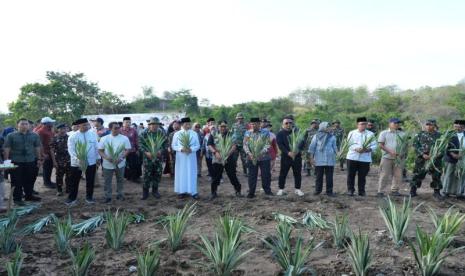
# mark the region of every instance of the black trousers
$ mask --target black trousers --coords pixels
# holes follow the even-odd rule
[[[241,190],[241,185],[237,177],[236,172],[236,167],[234,163],[230,157],[224,166],[222,164],[218,163],[213,163],[212,166],[212,173],[213,171],[211,186],[211,190],[212,194],[217,192],[217,189],[219,185],[222,178],[223,171],[225,170],[228,177],[236,192],[240,192]]]
[[[26,199],[31,198],[33,190],[33,185],[36,177],[37,163],[35,162],[15,162],[13,163],[19,167],[13,170],[11,174],[12,186],[14,186],[13,197],[14,201],[21,201],[23,196],[23,191]]]
[[[140,159],[136,152],[132,152],[130,153],[129,153],[126,159],[127,163],[124,177],[129,180],[136,180],[140,178],[142,174],[142,164],[140,163]]]
[[[290,169],[291,168],[292,168],[294,177],[294,184],[296,189],[300,189],[301,187],[301,179],[302,163],[302,159],[300,155],[296,156],[294,160],[288,156],[283,156],[282,154],[281,159],[281,164],[279,178],[278,182],[279,186],[279,189],[284,189],[285,187],[286,178]]]
[[[271,191],[271,160],[266,160],[262,161],[258,161],[256,166],[250,161],[248,161],[248,171],[249,173],[248,178],[249,194],[254,195],[256,190],[258,171],[260,168],[262,184],[262,188],[264,189],[265,193],[270,193]]]
[[[315,191],[319,193],[321,193],[323,188],[323,178],[325,175],[326,183],[326,193],[329,194],[333,193],[333,179],[334,167],[332,166],[315,166],[316,178],[316,186]]]
[[[360,194],[364,194],[365,192],[366,177],[369,171],[370,167],[370,163],[368,162],[363,162],[351,160],[347,160],[347,168],[348,172],[347,183],[347,187],[349,192],[355,192],[355,178],[358,173],[358,193]]]
[[[51,178],[53,167],[53,162],[51,158],[47,158],[44,160],[43,167],[43,179],[44,185],[51,185]]]
[[[208,175],[213,178],[213,171],[212,160],[211,158],[207,158],[206,156],[205,160],[206,159],[207,168],[208,172]]]
[[[71,200],[75,200],[77,197],[78,193],[79,185],[81,178],[82,170],[78,167],[71,167],[70,182],[69,181],[70,186],[69,188],[70,192],[68,198]],[[96,165],[91,165],[93,166],[88,166],[86,172],[85,171],[86,185],[86,198],[93,198],[94,186],[95,177],[96,171]]]

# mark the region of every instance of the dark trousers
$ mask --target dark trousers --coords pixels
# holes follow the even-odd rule
[[[43,179],[44,185],[51,185],[52,181],[51,182],[51,178],[53,167],[53,162],[51,158],[47,158],[44,160],[43,167]]]
[[[209,176],[213,178],[213,171],[212,160],[211,158],[207,158],[206,156],[206,161],[208,173]]]
[[[319,193],[321,193],[323,188],[323,176],[325,176],[326,182],[326,193],[329,194],[333,193],[333,179],[334,167],[332,166],[315,166],[316,178],[316,186],[315,191]]]
[[[364,194],[365,192],[366,177],[369,171],[370,167],[370,163],[368,162],[363,162],[351,160],[347,160],[347,168],[348,172],[347,183],[347,187],[349,192],[355,192],[355,178],[358,173],[358,193],[360,194]]]
[[[23,196],[23,192],[24,192],[26,200],[32,196],[33,186],[36,177],[37,163],[35,162],[12,162],[19,167],[13,170],[11,175],[12,179],[12,186],[14,186],[13,197],[14,201],[21,201]]]
[[[69,185],[70,183],[69,191],[70,189],[69,198],[71,200],[75,200],[77,197],[78,193],[79,185],[81,178],[82,170],[78,167],[71,167],[70,172],[71,170]],[[96,171],[96,165],[91,165],[93,166],[88,166],[86,172],[85,171],[86,185],[86,198],[93,198],[94,184],[95,177]]]
[[[255,194],[258,174],[258,170],[260,169],[261,174],[262,186],[263,190],[264,188],[265,193],[271,193],[271,160],[266,160],[262,161],[258,161],[256,166],[250,161],[248,161],[248,171],[249,175],[248,176],[249,194],[253,195]]]
[[[301,179],[302,163],[302,159],[300,155],[298,155],[294,160],[291,158],[287,156],[281,156],[281,164],[279,178],[278,182],[279,186],[279,189],[284,189],[285,187],[286,178],[291,167],[293,171],[295,188],[300,190],[301,186]]]
[[[140,161],[139,157],[136,152],[132,152],[130,153],[129,153],[126,159],[127,163],[124,177],[129,180],[136,180],[140,178],[142,174],[142,165]]]
[[[241,190],[241,185],[236,175],[236,167],[234,163],[230,157],[224,166],[222,164],[218,163],[213,163],[212,166],[212,173],[213,171],[211,186],[211,190],[212,194],[217,192],[217,189],[219,185],[222,178],[223,170],[225,170],[228,177],[236,192],[240,192]]]
[[[240,157],[243,169],[244,174],[247,174],[247,155],[242,147],[238,147],[236,151],[234,152],[232,156],[233,158],[233,162],[237,169],[237,163]]]

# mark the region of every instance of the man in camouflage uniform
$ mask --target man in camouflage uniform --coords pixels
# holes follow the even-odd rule
[[[236,122],[233,126],[232,129],[232,133],[237,140],[237,149],[234,153],[233,156],[232,161],[237,168],[237,163],[239,156],[240,156],[243,168],[243,171],[246,176],[247,174],[247,155],[243,147],[243,141],[245,133],[247,130],[247,126],[244,122],[244,117],[242,113],[238,113],[236,116]]]
[[[155,198],[159,199],[161,197],[158,191],[159,185],[163,171],[163,157],[167,150],[168,146],[168,142],[166,139],[163,144],[162,149],[159,151],[157,156],[152,156],[146,145],[146,140],[149,137],[155,138],[158,135],[166,136],[164,132],[160,127],[160,120],[155,117],[148,122],[148,126],[147,131],[143,132],[139,138],[139,145],[141,145],[141,153],[144,157],[143,191],[143,195],[141,199],[145,201],[148,197],[150,188],[152,188],[152,194]]]
[[[311,156],[309,152],[308,153],[308,149],[311,143],[313,136],[318,132],[320,121],[319,119],[313,119],[311,122],[310,128],[307,129],[304,139],[305,141],[304,149],[305,155],[304,170],[308,171],[307,172],[307,176],[311,176],[312,167],[311,162]]]
[[[58,132],[56,136],[52,140],[50,143],[50,148],[53,165],[56,169],[56,176],[57,196],[63,196],[63,179],[65,176],[65,192],[69,194],[69,181],[71,164],[67,144],[69,135],[67,134],[68,128],[65,124],[61,124],[57,126]]]
[[[434,198],[441,199],[440,191],[442,187],[441,180],[441,173],[434,168],[430,168],[428,171],[425,167],[426,162],[430,159],[429,153],[431,148],[435,142],[441,135],[440,133],[436,131],[436,120],[430,119],[426,121],[425,130],[422,131],[415,136],[413,142],[413,146],[415,150],[416,156],[412,180],[410,181],[411,189],[410,193],[412,197],[417,196],[416,189],[421,187],[422,181],[429,172],[432,178],[431,186],[434,190]],[[441,171],[442,156],[438,156],[434,161],[437,168]]]
[[[340,125],[340,121],[338,120],[336,120],[332,122],[332,127],[330,131],[335,137],[336,139],[336,144],[338,151],[339,151],[344,138],[344,130]],[[343,167],[344,163],[344,159],[340,160],[340,168],[342,172],[344,169]]]

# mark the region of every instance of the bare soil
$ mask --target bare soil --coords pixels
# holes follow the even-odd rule
[[[226,176],[219,189],[219,198],[211,202],[206,199],[210,193],[210,185],[204,165],[203,175],[199,180],[199,188],[201,199],[197,202],[198,212],[189,225],[182,248],[175,253],[171,252],[166,242],[161,244],[162,253],[160,275],[210,275],[201,262],[205,260],[194,244],[200,243],[199,234],[213,235],[215,220],[229,208],[235,216],[240,218],[259,233],[248,237],[246,246],[255,248],[234,275],[280,275],[282,271],[272,256],[271,252],[260,239],[274,234],[276,223],[271,212],[278,212],[301,219],[306,210],[312,210],[331,220],[339,213],[348,213],[352,230],[361,229],[369,234],[374,260],[370,275],[418,275],[412,252],[408,245],[396,248],[390,238],[378,209],[383,200],[376,197],[378,172],[373,166],[367,179],[367,197],[350,197],[343,195],[346,191],[346,172],[335,169],[335,191],[338,197],[312,196],[315,178],[304,176],[302,186],[305,196],[301,198],[294,194],[292,173],[287,180],[287,195],[282,197],[265,197],[260,189],[255,199],[239,198],[234,197],[234,192]],[[88,241],[96,250],[96,259],[91,268],[90,275],[131,275],[128,268],[136,264],[136,254],[147,247],[150,242],[166,238],[166,234],[162,226],[155,223],[160,216],[177,211],[187,203],[192,203],[192,199],[178,199],[173,190],[173,180],[165,175],[160,186],[161,200],[151,197],[146,201],[141,201],[141,184],[125,182],[126,201],[113,200],[111,204],[103,204],[103,181],[100,170],[97,175],[99,184],[94,194],[98,202],[94,207],[84,204],[85,182],[81,181],[79,205],[72,208],[71,213],[74,222],[78,222],[111,208],[144,213],[146,222],[136,225],[130,225],[123,248],[118,251],[111,250],[105,243],[105,224],[86,237],[77,237],[72,240],[73,247]],[[27,236],[19,240],[26,256],[22,275],[69,275],[70,259],[59,256],[54,245],[52,227],[48,226],[41,233]],[[312,254],[308,263],[319,275],[335,275],[352,274],[346,251],[334,248],[330,232],[301,230],[295,231],[309,240],[312,236],[316,242],[325,241],[324,245]],[[56,198],[55,191],[43,187],[40,176],[35,186],[43,200],[40,209],[20,219],[19,228],[51,213],[64,217],[68,211],[63,203],[64,197]],[[452,198],[441,201],[434,201],[428,178],[419,192],[419,196],[412,201],[414,205],[424,202],[441,214],[454,204],[461,212],[465,212],[465,202]],[[465,275],[465,251],[446,259],[441,270],[441,275]],[[413,217],[408,233],[409,239],[413,241],[416,224],[431,231],[432,224],[425,207],[420,207]],[[244,195],[247,191],[247,179],[242,173],[238,173]],[[0,256],[0,275],[6,275],[3,265],[11,256]],[[465,243],[465,231],[463,228],[454,246],[459,246]],[[276,193],[279,167],[273,174],[272,188]],[[408,194],[408,186],[406,182],[401,193]],[[403,198],[394,198],[399,204]]]

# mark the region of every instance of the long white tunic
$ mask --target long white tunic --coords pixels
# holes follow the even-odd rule
[[[172,145],[171,146],[174,151],[176,151],[175,176],[175,193],[187,193],[193,195],[197,194],[197,158],[196,153],[200,148],[200,144],[198,138],[198,134],[192,130],[188,130],[191,140],[191,147],[192,152],[189,154],[182,152],[181,153],[182,147],[179,140],[179,135],[186,132],[186,130],[182,129],[175,133],[173,137]]]

